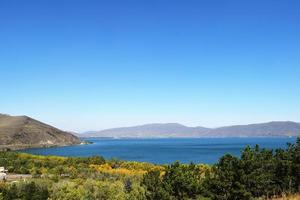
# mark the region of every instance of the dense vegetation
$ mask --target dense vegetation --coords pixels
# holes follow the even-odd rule
[[[5,166],[11,173],[32,174],[33,178],[29,180],[13,182],[8,181],[0,183],[0,200],[20,199],[25,200],[42,200],[46,199],[59,200],[91,200],[95,199],[122,200],[183,200],[187,199],[220,200],[247,200],[259,198],[263,199],[284,194],[294,194],[300,192],[300,137],[295,144],[288,144],[287,149],[278,149],[274,151],[260,148],[257,146],[253,148],[248,147],[244,149],[240,158],[225,154],[214,166],[190,164],[181,164],[177,162],[167,166],[154,165],[149,163],[129,162],[114,160],[105,160],[101,157],[77,158],[71,158],[52,156],[41,156],[12,152],[0,152],[0,166]]]

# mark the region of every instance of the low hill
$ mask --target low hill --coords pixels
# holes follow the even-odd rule
[[[79,144],[82,142],[79,139],[79,138],[67,132],[65,132],[36,120],[26,116],[12,116],[0,114],[0,149],[8,148],[11,149],[19,149],[35,147],[40,147],[61,146]]]
[[[224,136],[228,137],[235,136],[253,136],[251,137],[260,136],[266,136],[264,137],[273,136],[299,136],[300,134],[300,123],[299,123],[287,121],[283,122],[273,122],[257,124],[243,125],[234,126],[222,127],[214,129],[213,129],[206,135],[209,136]]]
[[[286,121],[288,122],[273,122],[257,124],[244,125],[223,127],[211,129],[212,128],[198,127],[189,127],[179,124],[175,123],[159,124],[148,124],[139,126],[127,127],[108,129],[100,131],[92,131],[79,135],[82,137],[111,137],[120,138],[124,137],[135,138],[150,138],[187,137],[268,137],[272,136],[276,137],[285,136],[300,136],[300,123],[292,122]]]
[[[127,127],[116,128],[103,130],[101,131],[90,132],[83,134],[82,135],[82,136],[87,137],[117,137],[115,138],[122,137],[131,137],[135,138],[148,137],[150,138],[155,137],[161,138],[168,137],[197,137],[199,133],[199,132],[204,133],[208,131],[209,131],[209,129],[200,127],[189,127],[179,124],[175,123],[157,124],[148,124],[139,126]]]

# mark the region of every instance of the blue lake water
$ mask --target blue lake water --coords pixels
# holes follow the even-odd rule
[[[107,159],[115,158],[123,160],[150,162],[160,164],[164,164],[171,163],[175,161],[179,161],[184,163],[188,163],[192,161],[196,163],[204,163],[211,164],[217,162],[220,157],[225,154],[228,153],[239,156],[243,148],[247,145],[255,146],[255,144],[259,144],[262,147],[270,149],[281,148],[286,148],[288,142],[291,143],[296,143],[296,138],[290,138],[284,137],[286,138],[206,138],[166,139],[88,139],[88,141],[93,141],[93,144],[62,147],[46,148],[40,148],[23,150],[23,152],[42,155],[76,156],[87,156],[100,155]]]

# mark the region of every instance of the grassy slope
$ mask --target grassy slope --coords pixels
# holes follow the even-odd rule
[[[271,200],[300,200],[300,194],[296,195],[294,195],[286,197],[275,198]]]

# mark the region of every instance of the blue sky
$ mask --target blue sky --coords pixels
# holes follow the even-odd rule
[[[198,125],[212,127],[227,125],[282,120],[300,121],[300,24],[300,2],[279,0],[216,1],[182,0],[112,0],[100,1],[56,0],[34,1],[0,0],[0,112],[15,115],[28,115],[65,130],[82,131],[157,122],[177,122],[193,126]]]

